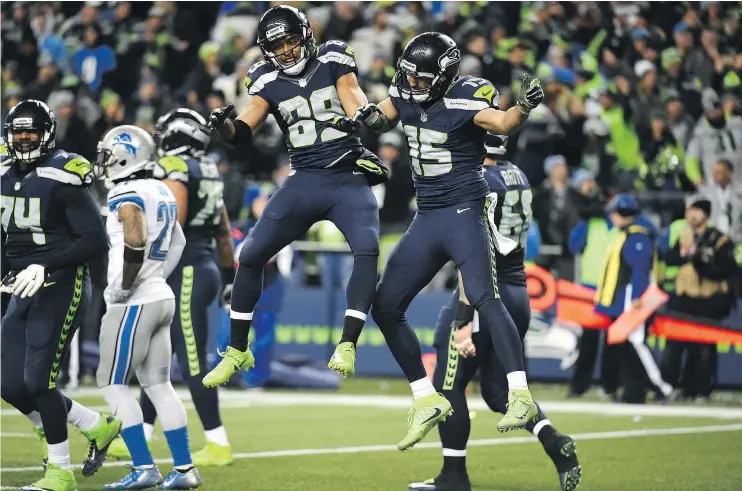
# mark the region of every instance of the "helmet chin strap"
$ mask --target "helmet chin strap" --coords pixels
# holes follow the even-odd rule
[[[304,69],[307,63],[309,57],[307,56],[306,49],[303,45],[301,48],[302,54],[301,53],[302,59],[294,65],[285,69],[276,58],[277,63],[282,66],[281,70],[286,74],[292,76],[299,75]]]

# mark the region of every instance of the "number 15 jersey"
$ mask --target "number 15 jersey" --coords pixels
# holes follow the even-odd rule
[[[124,232],[124,223],[120,221],[118,213],[121,207],[125,205],[135,206],[143,212],[147,226],[147,234],[143,263],[135,281],[135,288],[125,304],[138,305],[174,298],[172,290],[168,285],[164,276],[164,268],[172,238],[173,231],[177,218],[177,206],[174,195],[163,183],[153,179],[138,179],[117,183],[108,194],[108,204],[109,212],[106,224],[110,245],[108,256],[107,286],[104,295],[107,305],[110,301],[113,290],[120,289],[123,276]]]
[[[403,99],[395,83],[391,85],[389,91],[390,99],[398,113],[407,138],[411,164],[419,209],[431,209],[451,206],[485,197],[490,190],[483,176],[482,166],[486,154],[485,145],[486,130],[474,125],[474,117],[480,110],[491,108],[499,109],[499,95],[493,85],[486,80],[470,76],[463,76],[458,79],[442,98],[432,103],[421,104]]]

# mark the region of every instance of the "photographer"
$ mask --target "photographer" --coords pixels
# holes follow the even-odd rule
[[[667,254],[667,265],[679,266],[674,293],[668,304],[669,309],[690,315],[720,321],[730,314],[734,300],[731,290],[731,282],[736,272],[736,263],[734,257],[734,247],[729,237],[710,225],[711,204],[707,197],[695,195],[687,200],[685,218],[688,226],[681,231],[677,242]],[[687,352],[685,378],[682,382],[684,398],[698,398],[702,401],[708,399],[716,376],[717,354],[715,344],[668,341],[663,356],[663,376],[676,386],[681,369],[683,351]]]

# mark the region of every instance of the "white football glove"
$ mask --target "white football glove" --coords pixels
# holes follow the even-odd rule
[[[13,294],[20,296],[22,298],[27,298],[33,296],[43,285],[46,277],[45,274],[45,269],[43,265],[32,264],[16,275],[13,285]]]
[[[4,293],[13,294],[13,289],[14,283],[17,273],[13,272],[10,272],[3,278],[0,284],[0,292]]]
[[[125,303],[131,295],[133,289],[124,290],[119,288],[115,290],[111,293],[111,304],[116,304]]]

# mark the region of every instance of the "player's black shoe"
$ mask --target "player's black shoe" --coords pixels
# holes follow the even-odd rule
[[[109,446],[121,432],[122,421],[114,416],[101,416],[99,424],[91,430],[84,431],[80,431],[89,441],[88,453],[83,464],[82,472],[83,476],[88,477],[95,473],[101,466],[105,460]]]
[[[556,432],[554,436],[544,443],[544,449],[552,460],[558,473],[562,491],[574,491],[578,486],[581,480],[582,474],[582,469],[579,463],[576,453],[576,445],[573,439],[566,435]]]
[[[408,489],[412,491],[471,491],[471,485],[467,473],[457,473],[449,472],[445,473],[441,472],[437,477],[421,482],[417,482],[409,484]]]

